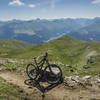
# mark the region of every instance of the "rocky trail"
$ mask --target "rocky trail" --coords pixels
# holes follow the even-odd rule
[[[4,71],[2,72],[1,70],[0,75],[0,77],[4,79],[5,81],[6,79],[6,82],[13,84],[17,86],[21,89],[22,89],[23,92],[27,94],[27,96],[28,99],[25,100],[44,100],[42,99],[47,100],[100,100],[100,78],[98,77],[93,77],[89,76],[81,77],[77,76],[73,77],[65,77],[64,82],[61,84],[57,86],[49,91],[45,93],[45,98],[42,98],[42,94],[36,87],[32,86],[31,87],[25,84],[24,81],[28,79],[28,77],[15,71]],[[35,99],[30,99],[33,98]]]

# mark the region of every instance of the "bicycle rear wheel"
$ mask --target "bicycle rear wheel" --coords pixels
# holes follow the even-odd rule
[[[44,72],[44,76],[46,81],[51,84],[55,84],[61,81],[62,77],[62,71],[59,66],[58,66],[54,64],[51,64],[45,68]]]
[[[36,68],[34,64],[28,64],[26,68],[26,72],[27,74],[30,79],[35,80],[37,77],[37,72]]]

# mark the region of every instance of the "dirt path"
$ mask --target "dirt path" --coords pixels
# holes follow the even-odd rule
[[[62,85],[59,85],[46,93],[46,96],[44,100],[100,100],[100,90],[99,92],[100,88],[96,91],[97,90],[88,89],[84,89],[80,88],[76,89],[70,89],[66,86],[63,85],[65,84],[60,84]],[[15,72],[5,71],[6,72],[2,72],[0,73],[0,77],[1,77],[8,82],[14,84],[18,86],[22,89],[23,89],[24,92],[30,94],[34,95],[33,97],[37,99],[35,100],[42,100],[41,93],[36,87],[30,88],[26,85],[25,86],[24,82],[27,78]]]
[[[25,79],[26,78],[16,73],[12,72],[8,72],[10,71],[2,73],[1,72],[0,77],[1,77],[5,80],[10,83],[12,83],[22,88],[24,91],[29,93],[32,92],[32,89],[29,89],[27,85],[24,84]]]

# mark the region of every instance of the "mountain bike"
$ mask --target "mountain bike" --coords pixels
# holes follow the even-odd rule
[[[60,82],[62,79],[62,71],[60,67],[58,65],[54,64],[50,64],[47,58],[48,57],[48,53],[44,53],[46,54],[44,55],[42,60],[39,62],[37,62],[37,57],[33,58],[35,63],[36,64],[28,64],[26,68],[26,72],[29,78],[33,80],[37,80],[42,78],[43,79],[47,82],[51,84],[55,84]],[[46,66],[44,68],[44,66],[46,62]]]

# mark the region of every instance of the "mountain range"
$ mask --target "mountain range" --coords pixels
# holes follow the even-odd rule
[[[18,20],[5,21],[0,21],[0,38],[3,39],[8,39],[8,38],[20,40],[30,43],[35,44],[40,44],[61,36],[63,35],[67,35],[78,38],[78,39],[85,40],[89,41],[94,40],[100,41],[99,36],[100,38],[100,28],[99,30],[100,22],[100,18],[96,18],[92,19],[81,18],[75,19],[68,18],[66,19],[57,19],[51,20],[39,19],[26,21]]]
[[[97,40],[95,41],[100,41],[100,19],[98,19],[100,18],[96,19],[93,23],[86,26],[78,29],[79,30],[72,31],[68,34],[66,35],[70,35],[69,36],[77,38],[83,40],[90,41]]]

